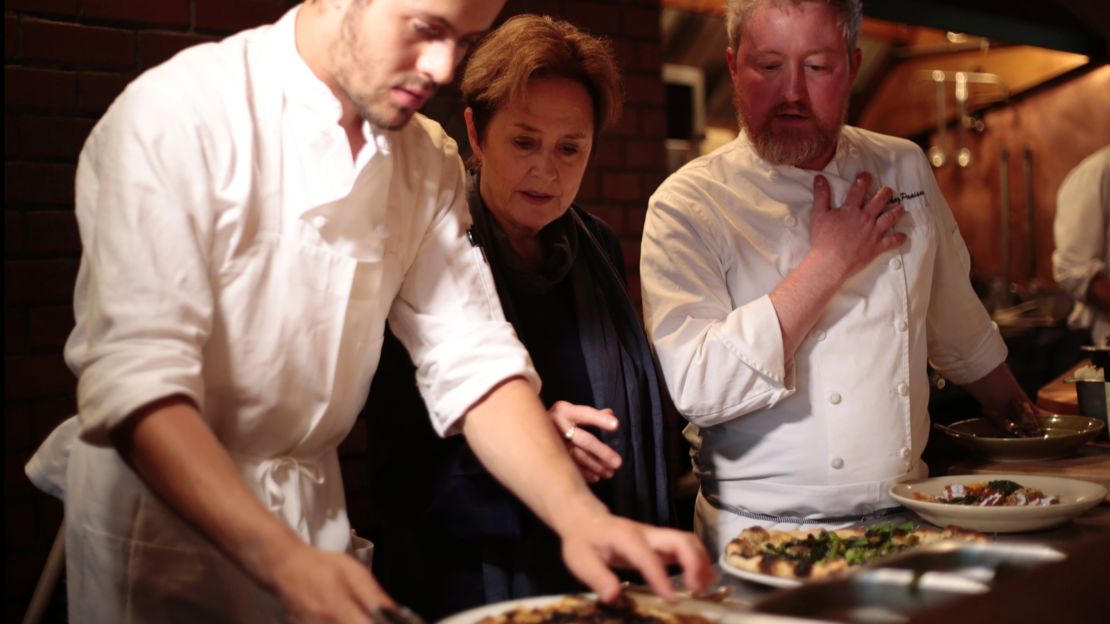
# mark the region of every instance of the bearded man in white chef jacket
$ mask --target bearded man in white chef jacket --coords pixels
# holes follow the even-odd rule
[[[714,554],[742,529],[754,525],[780,529],[834,527],[868,521],[893,512],[887,488],[896,482],[928,474],[920,458],[929,433],[927,359],[950,380],[964,384],[998,421],[1009,421],[1034,410],[1004,364],[1007,349],[969,284],[969,256],[955,222],[920,150],[911,142],[843,125],[851,85],[861,61],[856,42],[862,17],[859,0],[807,1],[739,0],[727,3],[729,42],[727,55],[742,131],[732,143],[691,162],[666,180],[651,198],[643,238],[641,269],[645,318],[675,404],[690,422],[686,430],[701,487],[695,508],[695,530]]]
[[[463,171],[454,144],[435,123],[415,113],[492,22],[504,2],[483,0],[326,0],[295,7],[277,23],[185,51],[130,84],[89,136],[77,167],[76,208],[84,250],[75,293],[76,326],[66,346],[66,358],[78,377],[78,416],[55,431],[27,468],[35,482],[64,498],[70,619],[81,622],[368,621],[371,610],[392,604],[360,561],[348,521],[336,449],[361,408],[377,363],[386,317],[419,366],[418,382],[439,433],[462,432],[486,466],[560,534],[569,569],[608,600],[620,589],[608,565],[637,567],[660,593],[673,595],[663,564],[680,561],[694,587],[705,587],[712,570],[694,535],[649,527],[611,516],[585,485],[537,397],[539,379],[502,314],[482,253],[467,243],[468,215]]]

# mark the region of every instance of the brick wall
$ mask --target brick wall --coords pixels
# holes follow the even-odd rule
[[[74,410],[75,380],[62,360],[63,343],[72,326],[72,292],[81,248],[73,212],[73,178],[78,151],[94,123],[131,78],[183,48],[278,18],[291,3],[285,0],[8,0],[5,6],[5,332],[4,433],[5,621],[21,619],[61,519],[61,504],[33,489],[23,473],[23,464],[49,431]],[[541,12],[571,20],[591,32],[611,38],[623,70],[628,103],[620,124],[602,137],[581,190],[580,203],[609,222],[622,238],[632,291],[638,296],[639,241],[647,198],[664,177],[664,116],[659,33],[660,8],[657,0],[562,1],[510,0],[504,13]],[[341,449],[353,520],[357,525],[371,513],[365,496],[364,445],[358,427]],[[442,102],[433,114],[457,134],[452,112]],[[56,600],[47,620],[60,619],[61,609]],[[449,89],[443,101],[453,104]]]

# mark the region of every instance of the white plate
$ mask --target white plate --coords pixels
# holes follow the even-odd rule
[[[798,579],[788,578],[748,571],[736,567],[727,562],[727,554],[722,554],[719,561],[720,568],[730,574],[745,580],[764,585],[781,588],[790,588],[800,586],[803,582]]]
[[[720,624],[762,624],[767,621],[777,624],[783,620],[755,614],[745,611],[736,611],[734,607],[698,601],[686,602],[680,600],[677,604],[671,605],[664,603],[662,599],[652,595],[630,595],[638,606],[649,608],[701,616]],[[475,624],[484,618],[501,615],[515,608],[535,608],[554,604],[571,595],[588,598],[596,598],[595,594],[568,594],[529,598],[507,601],[475,608],[448,617],[439,624]]]
[[[526,598],[501,602],[471,609],[452,615],[440,621],[440,624],[474,624],[484,618],[499,615],[516,608],[533,608],[545,606],[559,602],[569,594]]]
[[[1000,533],[1030,531],[1047,528],[1061,524],[1098,505],[1107,495],[1107,489],[1100,485],[1081,480],[1018,474],[974,474],[970,475],[951,475],[895,485],[889,491],[893,498],[925,519],[939,526],[954,525],[983,532]],[[982,483],[994,480],[1008,480],[1040,490],[1047,496],[1060,496],[1060,504],[1043,506],[981,507],[928,502],[914,499],[915,491],[930,496],[942,495],[945,485],[956,484]]]

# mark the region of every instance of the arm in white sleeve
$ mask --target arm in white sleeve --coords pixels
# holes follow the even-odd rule
[[[733,269],[724,244],[716,237],[715,226],[691,201],[658,191],[651,199],[644,230],[640,265],[645,323],[656,348],[667,385],[678,410],[689,420],[700,427],[712,426],[773,404],[794,393],[793,370],[785,361],[778,317],[767,294],[748,301],[734,302],[729,290],[726,272]]]
[[[433,426],[441,436],[447,434],[460,417],[496,385],[511,377],[523,377],[538,393],[540,383],[527,352],[517,339],[512,327],[505,319],[482,247],[471,246],[466,233],[470,223],[462,166],[454,152],[445,153],[439,182],[440,198],[437,205],[443,206],[422,239],[419,249],[390,311],[390,326],[417,366],[417,385],[428,407]]]
[[[944,377],[958,384],[964,384],[981,379],[1005,361],[1007,350],[998,330],[973,289],[970,280],[970,255],[960,233],[958,225],[923,155],[917,152],[922,179],[932,216],[935,220],[937,245],[927,317],[927,346],[930,362]]]
[[[1107,236],[1110,207],[1110,174],[1105,166],[1098,166],[1099,157],[1096,153],[1089,164],[1085,161],[1068,175],[1058,191],[1054,224],[1055,249],[1052,255],[1053,277],[1063,290],[1070,294],[1076,301],[1087,302],[1090,283],[1098,275],[1106,276]],[[1106,162],[1109,157],[1102,157],[1101,162]]]
[[[161,398],[174,395],[186,397],[203,413],[204,390],[201,375],[201,352],[210,330],[213,306],[208,267],[209,240],[214,221],[207,189],[203,140],[174,111],[182,110],[154,82],[130,87],[93,131],[80,157],[76,188],[76,209],[83,245],[82,263],[75,294],[78,329],[67,345],[67,358],[79,376],[78,405],[84,438],[93,444],[108,444],[108,432],[139,408]]]

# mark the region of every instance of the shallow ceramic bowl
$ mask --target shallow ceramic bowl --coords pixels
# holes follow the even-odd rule
[[[1016,461],[1046,459],[1069,455],[1097,436],[1106,426],[1102,421],[1081,416],[1053,414],[1039,418],[1046,435],[1039,437],[1002,437],[997,427],[983,417],[960,421],[940,429],[951,439],[978,456],[995,461]]]
[[[1098,484],[1081,480],[1018,474],[975,474],[938,477],[895,485],[888,491],[892,497],[928,521],[939,526],[955,525],[984,532],[1006,533],[1039,530],[1062,524],[1100,504],[1108,494],[1106,488]],[[1059,497],[1059,503],[1054,505],[1012,506],[996,506],[988,507],[930,502],[916,499],[914,493],[936,497],[942,494],[946,485],[956,484],[984,483],[994,480],[1011,480],[1023,486],[1041,490],[1046,495]]]

